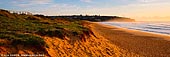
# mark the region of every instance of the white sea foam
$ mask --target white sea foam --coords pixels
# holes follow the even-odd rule
[[[170,35],[170,22],[101,22],[102,24],[113,25],[111,26],[121,27],[129,29],[140,30],[142,31],[155,33],[162,34]]]

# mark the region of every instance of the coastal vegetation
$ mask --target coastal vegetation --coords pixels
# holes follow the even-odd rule
[[[53,20],[49,18],[38,17],[31,15],[20,14],[10,13],[10,12],[6,10],[2,10],[1,8],[0,13],[0,39],[3,40],[1,39],[8,41],[9,41],[9,43],[1,42],[1,45],[7,45],[5,44],[16,45],[20,45],[18,44],[37,46],[44,46],[46,45],[44,40],[40,36],[44,36],[55,37],[62,38],[62,40],[65,36],[69,36],[76,35],[78,36],[81,35],[85,32],[89,30],[81,25],[81,21],[74,20],[60,19],[60,20],[56,18],[57,19]],[[36,35],[41,35],[39,36],[38,36]]]

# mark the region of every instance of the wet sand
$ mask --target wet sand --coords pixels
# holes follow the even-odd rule
[[[145,32],[134,30],[130,30],[122,28],[119,28],[111,26],[101,24],[97,23],[94,23],[90,25],[91,28],[93,32],[97,33],[107,39],[113,44],[124,50],[128,51],[127,54],[131,52],[132,52],[139,55],[146,57],[170,57],[170,41],[168,41],[170,38],[170,36],[163,35],[157,34],[153,34]]]

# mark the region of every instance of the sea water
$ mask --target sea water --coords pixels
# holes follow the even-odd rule
[[[145,32],[149,32],[161,34],[170,35],[170,22],[102,22],[100,23],[113,26],[120,27],[130,29],[144,31]]]

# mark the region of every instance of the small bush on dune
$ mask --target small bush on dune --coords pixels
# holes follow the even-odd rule
[[[44,40],[41,38],[33,35],[27,34],[19,34],[12,32],[8,33],[10,32],[1,32],[0,37],[1,39],[5,39],[11,41],[11,44],[14,45],[22,44],[25,45],[40,46],[44,46],[45,44]]]
[[[64,31],[60,29],[41,29],[37,32],[36,33],[42,36],[57,37],[62,38],[64,37]]]

